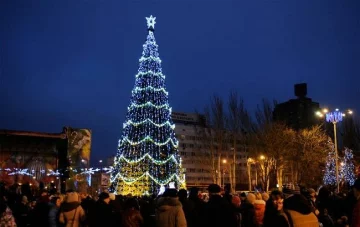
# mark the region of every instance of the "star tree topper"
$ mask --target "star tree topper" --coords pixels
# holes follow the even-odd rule
[[[151,15],[150,17],[146,17],[148,29],[154,29],[156,22],[155,21],[156,17],[154,17]]]

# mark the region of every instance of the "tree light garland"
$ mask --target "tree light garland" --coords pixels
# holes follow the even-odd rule
[[[347,148],[345,148],[345,153],[342,163],[341,161],[340,172],[340,177],[344,182],[349,184],[350,186],[354,185],[355,179],[356,179],[355,174],[355,167],[353,161],[353,154],[351,149]]]
[[[138,126],[143,124],[150,123],[156,126],[157,127],[161,127],[168,126],[172,128],[173,129],[175,129],[175,124],[173,124],[169,121],[167,121],[161,124],[158,124],[154,122],[150,119],[148,119],[138,122],[133,122],[132,120],[128,120],[127,122],[123,124],[123,128],[125,128],[130,125],[134,126]]]

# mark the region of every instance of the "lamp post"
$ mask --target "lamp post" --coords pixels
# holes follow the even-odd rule
[[[323,117],[325,113],[325,117],[326,121],[333,124],[334,136],[335,156],[335,161],[336,181],[337,193],[339,193],[339,172],[338,153],[337,134],[337,123],[342,121],[344,116],[346,115],[346,114],[340,111],[338,110],[340,109],[335,109],[335,111],[331,112],[328,111],[328,109],[323,109],[321,113],[320,111],[316,112],[316,116]],[[354,114],[353,113],[353,111],[349,110],[346,112],[350,115]]]

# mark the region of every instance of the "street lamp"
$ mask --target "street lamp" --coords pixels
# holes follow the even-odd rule
[[[101,167],[100,171],[102,171],[102,164],[103,160],[99,160],[100,165]]]
[[[340,109],[335,109],[335,111],[331,112],[330,113],[327,109],[323,109],[322,112],[318,111],[317,113],[316,111],[316,115],[320,117],[323,117],[325,113],[325,118],[327,122],[329,122],[333,124],[334,136],[335,153],[336,181],[337,189],[337,193],[339,193],[339,171],[338,154],[337,135],[337,123],[342,121],[344,116],[346,116],[346,114],[340,111],[338,110]],[[348,109],[347,114],[352,115],[353,113],[353,111]]]

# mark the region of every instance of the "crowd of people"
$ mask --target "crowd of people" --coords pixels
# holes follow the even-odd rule
[[[28,226],[45,227],[109,227],[113,226],[124,227],[209,227],[316,227],[360,227],[360,178],[348,193],[333,193],[326,187],[322,187],[317,193],[314,189],[301,187],[283,186],[282,191],[274,190],[269,193],[263,192],[231,193],[228,186],[223,192],[219,185],[211,184],[208,188],[208,197],[204,197],[197,188],[183,189],[179,190],[168,188],[161,196],[144,197],[138,198],[130,195],[124,196],[103,192],[98,195],[96,199],[84,192],[67,191],[64,195],[42,189],[35,197],[29,190],[21,190],[2,187],[0,193],[0,227]]]

